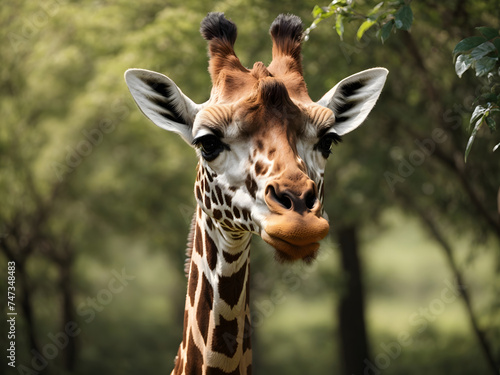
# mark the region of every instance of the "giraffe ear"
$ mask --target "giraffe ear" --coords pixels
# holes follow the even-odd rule
[[[375,68],[363,71],[348,77],[341,81],[316,103],[332,110],[335,116],[335,123],[332,128],[338,135],[343,135],[355,129],[362,124],[374,106],[380,94],[386,80],[388,70],[384,68]]]
[[[162,128],[179,134],[190,146],[193,139],[192,132],[192,126],[196,115],[201,108],[201,106],[195,103],[182,93],[182,92],[172,80],[162,74],[142,69],[130,69],[125,72],[125,80],[134,99],[140,109],[153,123]]]

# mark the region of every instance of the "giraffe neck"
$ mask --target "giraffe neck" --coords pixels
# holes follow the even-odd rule
[[[251,374],[251,361],[249,291],[250,263],[249,253],[251,234],[232,232],[221,227],[219,223],[209,217],[198,207],[192,233],[193,244],[189,269],[187,295],[185,307],[183,341],[179,348],[175,366],[172,375],[213,374]]]

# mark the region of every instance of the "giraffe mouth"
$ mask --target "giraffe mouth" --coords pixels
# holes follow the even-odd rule
[[[280,238],[269,235],[266,231],[261,237],[276,250],[276,257],[278,261],[283,261],[283,262],[300,260],[299,259],[310,260],[314,259],[318,249],[320,245],[319,242],[315,242],[305,245],[296,245],[286,241]]]
[[[268,219],[261,236],[263,240],[276,249],[277,253],[277,259],[281,261],[293,261],[301,259],[306,260],[314,258],[320,245],[319,241],[326,237],[330,228],[327,220],[321,217],[311,214],[304,216],[296,214],[292,219],[286,215],[272,215]]]

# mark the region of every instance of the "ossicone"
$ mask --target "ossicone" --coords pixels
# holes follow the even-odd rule
[[[210,41],[213,39],[220,39],[229,42],[233,46],[235,42],[237,35],[237,28],[235,24],[231,21],[225,18],[224,13],[218,12],[211,12],[202,20],[200,30],[201,34],[205,40]]]
[[[226,19],[223,13],[215,13],[210,13],[202,20],[200,30],[203,37],[208,41],[209,57],[209,69],[213,84],[217,84],[219,75],[222,70],[231,71],[247,72],[247,69],[244,68],[234,52],[234,45],[237,35],[237,27],[233,22]]]
[[[298,16],[290,14],[281,14],[272,22],[270,29],[270,33],[274,41],[281,41],[285,39],[288,39],[294,42],[301,42],[303,35],[303,25],[301,20]]]
[[[297,73],[302,75],[301,56],[301,46],[303,38],[303,25],[301,19],[295,15],[287,14],[280,14],[274,21],[270,28],[270,33],[272,38],[273,44],[272,56],[273,60],[270,66],[270,70],[277,75],[285,75],[289,73]]]

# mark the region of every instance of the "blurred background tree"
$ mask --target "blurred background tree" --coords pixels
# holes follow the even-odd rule
[[[5,40],[0,51],[0,107],[3,119],[0,129],[0,250],[0,276],[7,278],[7,261],[16,261],[17,355],[18,373],[75,374],[100,373],[170,373],[182,332],[182,318],[186,281],[183,272],[185,242],[194,205],[192,194],[196,157],[186,144],[149,123],[136,108],[123,81],[123,71],[133,66],[166,73],[196,102],[207,100],[210,88],[205,43],[198,33],[199,23],[208,11],[223,11],[240,27],[236,51],[244,65],[271,60],[271,44],[267,31],[273,19],[283,11],[299,15],[307,27],[318,13],[316,1],[270,3],[263,1],[154,1],[28,1],[21,3],[8,0],[0,8],[0,27]],[[305,77],[312,98],[316,100],[343,78],[365,68],[384,66],[391,70],[386,87],[367,123],[336,148],[328,166],[326,204],[332,224],[331,239],[325,242],[318,261],[313,266],[276,264],[268,247],[256,238],[252,252],[252,293],[254,317],[254,369],[257,374],[319,374],[353,370],[349,373],[492,373],[500,358],[499,197],[498,152],[491,153],[498,140],[480,129],[466,165],[463,157],[468,136],[464,129],[472,114],[477,81],[470,70],[457,79],[452,61],[455,44],[475,33],[475,26],[498,28],[500,16],[497,1],[453,1],[444,4],[426,2],[410,3],[414,21],[408,34],[388,12],[379,27],[395,22],[382,46],[375,22],[357,39],[359,28],[368,19],[342,19],[343,40],[337,35],[338,23],[332,17],[312,31],[303,49]],[[460,294],[464,287],[469,299],[464,306],[441,296],[448,289]],[[77,334],[56,346],[55,339],[68,331],[67,323],[75,321]],[[368,14],[376,3],[355,2],[359,15]],[[478,330],[490,351],[488,359],[477,337]],[[7,347],[6,333],[0,334],[2,349]],[[0,283],[0,295],[7,296],[6,284]],[[5,318],[0,325],[1,332],[7,332]],[[6,306],[6,297],[1,297],[0,307]]]
[[[379,46],[376,52],[386,54],[384,66],[389,67],[391,56],[403,61],[406,69],[390,68],[391,76],[409,74],[419,77],[419,81],[407,79],[395,79],[402,86],[391,111],[385,114],[393,119],[380,122],[379,132],[406,132],[404,147],[399,150],[389,145],[380,149],[382,158],[391,156],[395,165],[385,170],[384,177],[390,192],[389,203],[396,196],[395,203],[404,209],[412,210],[442,249],[458,286],[466,282],[456,261],[453,246],[442,231],[443,221],[458,234],[468,232],[477,235],[476,241],[484,241],[490,231],[499,243],[500,237],[500,224],[497,194],[500,198],[500,180],[498,176],[498,163],[495,156],[477,155],[481,160],[471,168],[464,165],[475,135],[497,103],[489,103],[479,117],[476,108],[470,122],[475,124],[472,136],[465,147],[461,115],[470,110],[472,103],[470,96],[478,93],[457,90],[459,82],[445,76],[453,71],[445,69],[446,53],[450,51],[448,42],[455,43],[469,34],[473,27],[482,21],[491,26],[498,27],[498,13],[485,17],[483,6],[494,8],[494,3],[471,7],[467,2],[458,2],[444,6],[419,6],[403,0],[383,2],[377,4],[339,0],[324,7],[316,6],[313,10],[314,20],[306,32],[307,38],[314,37],[313,30],[324,20],[333,20],[335,30],[341,39],[348,33],[346,23],[350,23],[351,39],[367,43],[380,41],[389,45]],[[344,249],[341,229],[337,233],[345,271],[348,276],[346,299],[340,301],[339,320],[342,341],[349,350],[341,356],[345,373],[361,373],[366,367],[362,360],[368,356],[363,320],[362,287],[353,226],[359,226],[361,212],[357,212],[350,229],[352,239]],[[488,42],[485,37],[473,38],[477,43],[473,46],[465,40],[452,50],[454,54],[468,52],[474,55],[472,48],[485,49],[483,45],[492,46],[473,63],[478,76],[484,76],[489,72],[490,87],[498,81],[498,73],[493,65],[488,71],[480,72],[481,58],[496,62],[497,57],[483,57],[488,54],[498,55],[494,42],[498,33],[495,29],[482,27],[482,32],[489,33],[493,42]],[[499,372],[499,365],[488,339],[476,316],[468,290],[461,291],[471,325],[487,363],[493,373]],[[370,147],[370,156],[363,165],[367,171],[376,171],[372,184],[379,180],[380,160],[372,157],[377,147]],[[401,107],[421,111],[413,113],[411,125],[406,121],[407,115],[397,119]],[[480,218],[474,226],[463,227],[462,217]],[[454,208],[450,209],[450,195],[442,190],[450,192],[461,186],[462,190],[455,191]],[[412,33],[413,15],[412,6],[418,11],[418,20]],[[416,180],[417,173],[422,176],[417,185],[405,183],[411,179]],[[476,91],[484,91],[484,82],[476,82]],[[363,139],[358,149],[365,149],[366,134],[360,134]],[[452,103],[462,100],[469,106],[464,108]],[[376,212],[380,212],[380,198],[375,201]],[[478,178],[477,170],[483,170],[485,179]],[[401,98],[405,94],[407,106],[402,105]],[[446,175],[446,183],[435,175]],[[492,96],[491,88],[487,87],[488,98]],[[492,130],[495,124],[491,115],[490,120]],[[433,46],[432,52],[426,50],[426,46]],[[408,102],[410,92],[414,101]],[[471,79],[468,85],[460,88],[473,86]],[[496,143],[492,137],[488,143]],[[495,148],[490,145],[489,154]],[[381,188],[382,194],[389,191]],[[395,87],[390,93],[398,92]],[[396,36],[389,39],[396,30]],[[486,331],[495,330],[489,326]],[[453,92],[449,96],[443,92]],[[370,168],[370,162],[376,163]],[[442,55],[441,61],[436,57]]]

